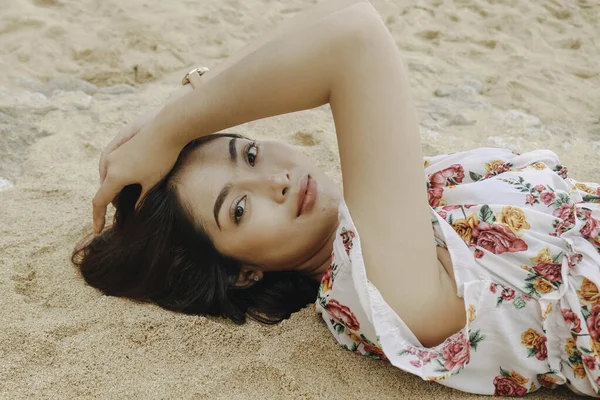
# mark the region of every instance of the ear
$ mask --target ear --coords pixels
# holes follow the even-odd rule
[[[252,267],[245,265],[243,265],[240,270],[235,286],[241,289],[250,287],[262,280],[264,276],[262,271],[256,269],[256,267]],[[257,281],[255,277],[259,277]]]

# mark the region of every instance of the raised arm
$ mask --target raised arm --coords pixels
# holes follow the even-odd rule
[[[114,179],[128,180],[128,174],[148,157],[166,173],[172,166],[163,159],[170,158],[190,140],[257,119],[316,107],[330,102],[338,139],[344,186],[344,196],[361,236],[368,277],[387,301],[426,346],[437,344],[464,325],[464,307],[448,274],[438,264],[434,245],[422,166],[423,161],[417,121],[401,59],[394,42],[378,14],[368,1],[361,1],[316,20],[299,26],[262,46],[204,83],[201,90],[193,91],[165,106],[151,126],[114,152],[121,171]],[[144,191],[157,178],[141,182]],[[143,144],[147,149],[139,150],[133,141]]]

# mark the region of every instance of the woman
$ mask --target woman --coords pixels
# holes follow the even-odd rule
[[[467,392],[513,396],[565,383],[577,393],[597,396],[600,379],[600,236],[600,185],[573,181],[552,151],[540,150],[519,155],[506,149],[484,148],[432,157],[422,155],[416,115],[400,55],[386,27],[368,1],[329,1],[295,18],[209,72],[195,70],[186,75],[183,86],[165,106],[124,129],[103,152],[100,169],[102,184],[93,202],[95,237],[76,251],[73,258],[88,283],[108,294],[152,301],[175,311],[225,316],[241,324],[247,315],[263,322],[277,322],[312,302],[342,347],[385,360],[406,371]],[[240,135],[214,133],[259,118],[330,104],[336,128],[344,186],[343,192],[296,149],[278,142],[257,142]],[[112,200],[117,209],[113,226],[102,232],[106,207]]]

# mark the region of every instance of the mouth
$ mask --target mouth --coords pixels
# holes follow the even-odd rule
[[[309,213],[316,201],[318,190],[317,192],[317,188],[316,181],[308,174],[302,178],[300,182],[300,186],[298,194],[298,202],[297,217],[303,214]]]

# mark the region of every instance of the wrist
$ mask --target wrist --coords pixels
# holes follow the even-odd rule
[[[179,87],[170,94],[166,102],[166,103],[170,103],[177,99],[186,95],[194,90],[191,85],[187,84],[189,85],[184,85]]]

